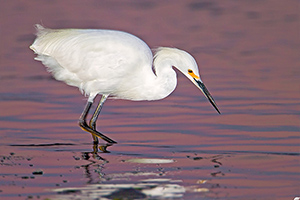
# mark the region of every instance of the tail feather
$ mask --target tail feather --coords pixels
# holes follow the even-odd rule
[[[47,34],[47,29],[41,25],[40,24],[36,24],[35,27],[37,31],[36,35],[39,37],[45,34],[46,32]]]
[[[35,24],[36,32],[37,30],[36,35],[37,37],[33,43],[29,48],[35,52],[37,54],[41,53],[40,52],[39,53],[37,49],[39,44],[39,39],[42,38],[44,38],[42,37],[51,31],[51,29],[46,28],[39,24]]]

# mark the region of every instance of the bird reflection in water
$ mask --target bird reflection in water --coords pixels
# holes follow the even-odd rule
[[[106,149],[109,147],[113,145],[114,144],[109,143],[105,144],[100,144],[100,145],[96,143],[94,143],[92,149],[94,150],[90,152],[83,152],[82,154],[82,158],[85,160],[90,160],[91,157],[96,160],[101,160],[106,161],[106,159],[105,159],[98,154],[98,153],[100,149],[100,153],[111,153]]]
[[[105,174],[102,171],[103,168],[105,164],[109,163],[109,161],[104,158],[97,153],[111,153],[106,149],[111,146],[113,145],[109,143],[105,144],[98,144],[94,143],[93,146],[93,151],[89,152],[82,152],[82,159],[88,161],[89,163],[85,165],[81,165],[80,167],[84,169],[84,173],[87,179],[88,179],[87,183],[89,184],[93,183],[97,183],[99,180],[103,179]],[[94,180],[93,174],[97,173],[97,178],[98,179]],[[91,173],[91,168],[93,169]]]

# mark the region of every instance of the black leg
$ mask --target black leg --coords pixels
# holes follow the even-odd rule
[[[86,124],[86,119],[90,109],[93,103],[93,102],[88,101],[84,109],[84,110],[79,119],[79,124],[82,129],[83,127],[83,130],[90,132],[84,127],[88,127],[87,122]],[[92,135],[94,143],[94,144],[98,144],[98,137],[96,137],[93,133]]]
[[[108,95],[102,95],[101,99],[91,119],[89,123],[89,126],[94,130],[96,130],[96,122],[98,117],[100,113],[104,103],[108,97]]]
[[[88,114],[93,102],[88,101],[79,119],[79,125],[83,128],[87,126],[86,119]]]
[[[95,130],[95,122],[99,114],[102,106],[107,97],[106,95],[106,98],[101,97],[103,98],[100,100],[104,99],[102,102],[101,100],[92,118],[90,123],[94,123],[91,125],[94,126],[93,128],[87,125],[86,120],[88,113],[91,107],[93,102],[88,101],[84,109],[84,110],[79,119],[79,126],[84,130],[91,133],[95,144],[98,144],[98,137],[104,140],[109,143],[118,143],[113,140],[109,138],[101,133]],[[97,115],[97,110],[99,110],[99,112]],[[98,109],[99,105],[101,107]],[[96,119],[93,119],[94,118]]]

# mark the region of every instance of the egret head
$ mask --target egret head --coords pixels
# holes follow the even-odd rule
[[[207,88],[202,81],[199,76],[198,77],[192,69],[188,69],[187,71],[187,75],[185,72],[185,74],[203,93],[210,102],[212,105],[216,110],[220,115],[220,112],[213,98]],[[198,73],[198,69],[196,72]]]
[[[176,49],[174,50],[177,51],[176,62],[174,67],[175,67],[180,71],[189,79],[193,82],[196,87],[200,89],[205,96],[220,115],[220,112],[213,98],[207,88],[204,84],[200,77],[198,66],[194,58],[188,53],[182,50]]]

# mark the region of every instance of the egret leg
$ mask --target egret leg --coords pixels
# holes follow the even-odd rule
[[[80,117],[79,122],[80,127],[84,130],[90,132],[84,127],[88,127],[88,126],[86,122],[86,119],[88,114],[93,102],[88,101]],[[98,139],[93,133],[92,135],[94,143],[94,144],[98,144]]]
[[[96,130],[96,122],[98,117],[100,113],[104,103],[108,97],[108,95],[102,95],[101,99],[91,119],[89,124],[92,129],[95,130]]]
[[[86,118],[91,107],[93,102],[88,101],[79,119],[79,125],[83,128],[87,126],[86,119]]]
[[[94,140],[94,143],[98,144],[98,137],[104,140],[109,143],[116,143],[115,141],[111,139],[99,132],[94,129],[96,128],[91,128],[91,127],[87,125],[86,120],[88,113],[91,107],[93,102],[88,101],[79,119],[79,126],[84,130],[91,133]],[[102,106],[104,101],[105,101],[107,97],[106,97],[102,103],[101,107]],[[101,102],[100,100],[100,102],[99,105]],[[97,109],[96,112],[98,109],[97,107]],[[94,112],[94,114],[93,117],[95,114]],[[100,111],[99,112],[100,114]],[[97,117],[96,118],[97,120]]]
[[[101,111],[102,107],[104,103],[108,97],[108,95],[102,95],[101,99],[91,119],[89,123],[90,128],[91,128],[96,131],[96,122],[99,115]],[[97,137],[92,134],[93,140],[94,140],[94,144],[98,144],[98,137]]]

